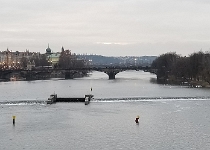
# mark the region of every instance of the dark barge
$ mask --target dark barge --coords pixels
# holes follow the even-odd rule
[[[83,97],[67,97],[69,98],[63,97],[57,97],[57,94],[54,94],[50,95],[50,96],[47,101],[47,104],[52,104],[58,102],[84,102],[86,106],[87,105],[90,103],[90,101],[93,97],[93,95],[89,94],[90,95],[86,95]]]

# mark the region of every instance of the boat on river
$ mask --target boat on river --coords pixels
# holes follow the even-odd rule
[[[59,102],[84,102],[86,106],[87,105],[88,105],[93,97],[93,95],[89,94],[90,95],[86,95],[83,97],[58,97],[57,94],[54,94],[50,95],[50,96],[47,101],[47,104],[51,104]]]

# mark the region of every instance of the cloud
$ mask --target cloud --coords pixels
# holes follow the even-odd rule
[[[132,51],[137,51],[136,54],[152,54],[152,49],[155,55],[166,51],[173,51],[177,49],[185,49],[193,51],[197,48],[202,47],[204,42],[206,50],[209,43],[210,35],[209,3],[204,0],[199,1],[197,0],[179,0],[175,1],[169,0],[122,0],[108,0],[104,1],[92,0],[62,0],[58,1],[40,0],[29,0],[31,1],[21,0],[17,1],[13,0],[2,0],[0,8],[0,18],[1,24],[0,33],[0,50],[4,49],[8,46],[14,49],[20,50],[30,49],[44,52],[48,42],[58,50],[63,45],[71,49],[71,46],[75,51],[87,53],[91,52],[107,54],[110,50],[110,55],[119,53],[119,55],[128,54]],[[104,51],[108,46],[109,50]],[[124,50],[119,52],[117,49]],[[88,48],[83,47],[85,44]],[[142,49],[140,53],[138,49]],[[194,47],[189,44],[190,42]]]
[[[118,43],[104,42],[97,42],[97,44],[108,45],[127,45],[132,43]]]

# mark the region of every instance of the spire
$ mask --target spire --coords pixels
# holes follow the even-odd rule
[[[64,52],[64,47],[62,45],[61,52]]]

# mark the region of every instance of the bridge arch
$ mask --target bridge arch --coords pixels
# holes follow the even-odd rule
[[[109,80],[111,80],[115,79],[115,77],[118,73],[128,70],[136,70],[136,71],[140,70],[144,70],[145,72],[145,68],[140,67],[136,67],[130,66],[132,67],[116,67],[102,68],[93,68],[93,70],[94,70],[106,73],[109,77]]]

